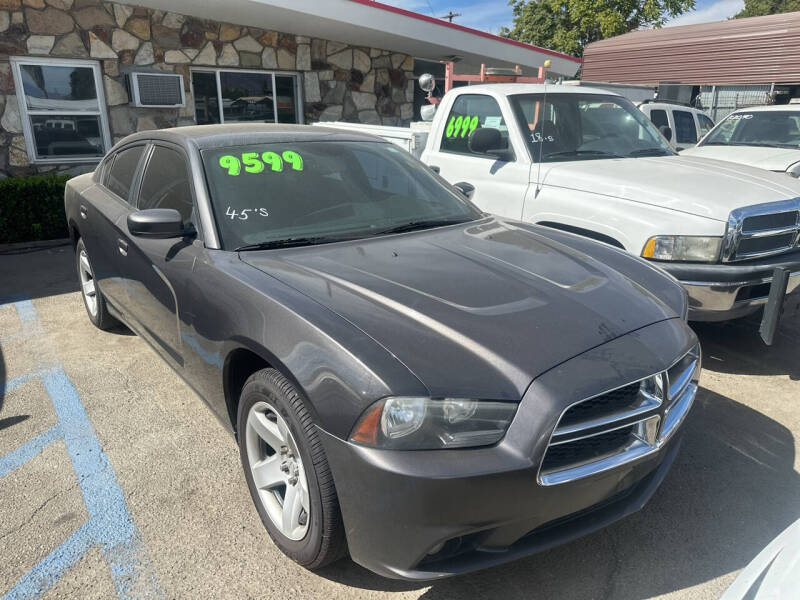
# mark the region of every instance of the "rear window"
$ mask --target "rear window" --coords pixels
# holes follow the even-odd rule
[[[140,159],[144,149],[142,145],[123,150],[117,154],[111,167],[106,184],[107,188],[121,198],[128,201],[131,186]]]

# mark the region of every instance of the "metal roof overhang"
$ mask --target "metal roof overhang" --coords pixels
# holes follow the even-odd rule
[[[552,60],[549,73],[570,77],[574,76],[581,63],[579,59],[559,53],[447,22],[369,0],[227,0],[219,2],[188,0],[121,0],[128,4],[170,11],[200,18],[344,42],[354,45],[379,48],[431,60],[452,60],[453,56],[460,57],[459,71],[479,69],[482,63],[495,67],[521,66],[527,72],[542,65],[546,59]]]

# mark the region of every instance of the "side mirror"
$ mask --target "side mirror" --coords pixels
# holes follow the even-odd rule
[[[508,161],[513,160],[514,156],[508,147],[507,141],[503,140],[501,132],[496,128],[478,128],[470,135],[468,143],[469,150],[474,153],[492,155],[503,161]]]
[[[662,134],[667,140],[667,141],[671,141],[672,139],[672,131],[670,127],[665,125],[659,126],[659,130]]]
[[[471,198],[475,190],[474,186],[466,182],[459,182],[452,185],[462,193],[462,194],[468,198]]]
[[[174,209],[147,209],[134,212],[127,216],[127,225],[130,233],[135,236],[155,238],[175,238],[185,236],[188,232],[184,230],[182,219],[178,211]]]

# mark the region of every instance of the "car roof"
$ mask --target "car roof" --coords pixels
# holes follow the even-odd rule
[[[589,87],[552,84],[548,85],[540,84],[512,83],[503,84],[499,83],[483,84],[466,86],[455,89],[462,93],[487,93],[504,96],[506,95],[527,94],[542,94],[546,92],[549,94],[597,94],[618,96],[622,95],[612,91],[594,87]]]
[[[785,111],[800,112],[800,104],[787,104],[783,105],[768,105],[747,107],[734,110],[731,114],[746,112],[760,112]]]
[[[185,126],[165,129],[142,131],[126,137],[118,145],[126,144],[141,140],[161,140],[187,146],[193,146],[200,150],[212,148],[265,143],[284,143],[318,141],[362,141],[388,143],[379,137],[354,131],[346,131],[323,127],[305,125],[273,124],[247,122],[241,123]]]
[[[639,105],[640,108],[648,107],[652,108],[665,109],[683,110],[705,114],[704,110],[699,108],[677,103],[665,102],[646,102]]]

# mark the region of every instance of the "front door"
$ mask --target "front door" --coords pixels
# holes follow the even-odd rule
[[[425,162],[451,184],[465,183],[475,188],[469,198],[481,209],[489,213],[515,219],[521,218],[524,199],[530,183],[530,165],[525,148],[514,148],[509,135],[509,123],[513,122],[509,115],[504,114],[495,97],[483,94],[463,94],[456,97],[441,131],[431,133],[439,137],[433,151],[426,154]],[[509,160],[500,160],[494,156],[471,152],[469,145],[469,135],[478,128],[493,128],[499,130],[506,146],[513,151],[514,157]]]
[[[126,222],[122,225],[127,243],[127,252],[123,259],[125,279],[128,283],[129,302],[132,324],[174,366],[182,367],[184,359],[182,346],[181,299],[197,255],[202,249],[202,244],[195,239],[194,226],[193,196],[186,157],[180,148],[160,142],[153,146],[146,163],[138,192],[137,209],[168,208],[176,209],[181,214],[187,234],[184,238],[158,239],[130,235]]]

